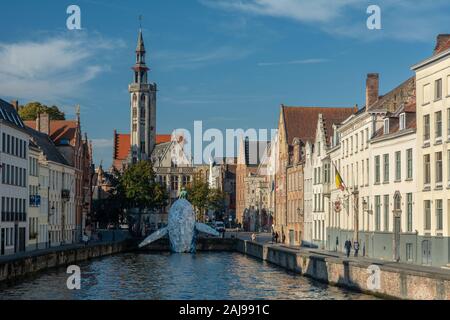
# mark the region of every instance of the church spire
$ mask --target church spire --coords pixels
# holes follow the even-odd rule
[[[141,27],[139,30],[138,40],[136,50],[137,53],[145,53],[145,47],[143,38],[142,29]]]

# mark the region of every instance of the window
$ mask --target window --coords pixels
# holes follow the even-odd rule
[[[384,231],[387,232],[389,231],[389,195],[385,195],[384,198]]]
[[[424,183],[425,185],[429,185],[431,182],[431,176],[430,159],[430,155],[428,154],[429,155],[424,155]]]
[[[425,230],[431,230],[431,201],[429,200],[425,200],[424,203],[424,214]]]
[[[413,262],[413,244],[411,243],[407,243],[406,246],[406,261],[411,262]]]
[[[390,130],[389,125],[389,118],[385,119],[384,120],[384,133],[385,135],[389,134]]]
[[[407,114],[404,113],[400,114],[399,121],[400,130],[404,130],[406,127],[406,115]]]
[[[447,111],[447,134],[450,140],[450,108],[448,108]],[[450,84],[449,85],[450,87]]]
[[[440,111],[435,113],[435,139],[439,139],[442,138],[442,112]]]
[[[436,153],[435,154],[436,173],[436,184],[442,184],[443,178],[443,169],[442,156],[442,152],[438,152]]]
[[[423,122],[424,128],[423,127],[424,132],[424,142],[426,142],[430,140],[430,115],[425,115],[424,118],[424,124]]]
[[[407,230],[408,232],[412,232],[413,221],[413,206],[412,197],[412,193],[408,193],[407,196]]]
[[[413,177],[413,153],[412,149],[408,149],[407,152],[407,179],[412,179]]]
[[[424,85],[423,90],[423,100],[422,104],[424,105],[430,103],[431,97],[431,86],[428,82],[428,84]]]
[[[395,173],[395,177],[396,181],[400,181],[401,179],[401,152],[399,151],[395,153],[396,168]]]
[[[436,200],[436,230],[442,230],[443,228],[443,200]]]
[[[376,156],[375,159],[375,183],[380,183],[380,156]]]
[[[448,186],[450,186],[450,150],[448,150],[447,153],[447,174]],[[450,208],[449,209],[450,211]]]
[[[370,140],[369,133],[369,129],[366,129],[366,139],[365,148],[367,149],[369,146],[369,138]]]
[[[435,81],[435,100],[441,100],[442,98],[442,79],[439,79]]]
[[[375,229],[376,231],[380,231],[380,220],[381,202],[381,197],[379,196],[375,196]]]
[[[383,155],[384,161],[384,183],[389,182],[389,154],[385,154]]]
[[[358,153],[359,147],[358,134],[355,134],[355,153]]]

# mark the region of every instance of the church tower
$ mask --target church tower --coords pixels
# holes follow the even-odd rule
[[[131,113],[130,160],[133,164],[141,160],[148,160],[153,150],[156,143],[156,100],[157,84],[148,82],[148,76],[149,68],[146,66],[145,57],[146,52],[141,28],[138,37],[138,41],[136,49],[136,64],[133,66],[134,76],[133,82],[129,85],[129,89],[131,100],[130,109]]]

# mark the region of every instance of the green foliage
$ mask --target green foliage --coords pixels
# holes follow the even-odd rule
[[[225,194],[221,190],[215,189],[211,189],[208,196],[208,208],[213,211],[217,213],[222,214],[225,210]]]
[[[225,198],[223,192],[219,190],[210,188],[208,183],[201,179],[196,178],[187,188],[188,197],[188,201],[193,205],[197,212],[197,220],[203,221],[205,213],[208,209],[216,212],[220,213],[224,210],[225,206],[224,200]]]
[[[132,207],[142,209],[158,209],[165,206],[167,202],[168,196],[165,188],[155,181],[155,175],[151,163],[147,161],[142,161],[128,168],[124,173],[120,180],[124,190],[125,196],[129,205]]]
[[[38,113],[48,113],[51,120],[65,120],[65,116],[64,112],[60,111],[57,106],[53,106],[49,107],[38,102],[31,102],[19,108],[19,114],[22,119],[26,121],[36,120]]]

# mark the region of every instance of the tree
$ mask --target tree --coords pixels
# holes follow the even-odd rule
[[[29,121],[36,120],[38,114],[43,113],[48,113],[50,120],[65,120],[65,116],[64,112],[60,111],[57,106],[53,106],[49,107],[45,105],[43,105],[39,102],[31,102],[19,108],[19,114],[23,121]]]
[[[188,201],[193,205],[197,212],[197,220],[203,221],[204,216],[208,207],[208,198],[210,191],[208,183],[201,179],[195,178],[193,182],[187,187]]]
[[[141,161],[136,164],[128,168],[121,177],[121,184],[124,189],[124,193],[129,206],[141,209],[149,209],[149,210],[162,208],[166,205],[168,196],[165,188],[155,181],[155,175],[151,163],[147,161]]]
[[[210,189],[208,196],[208,209],[216,213],[216,217],[220,219],[224,218],[223,217],[223,214],[225,210],[225,196],[224,192],[218,189]]]

